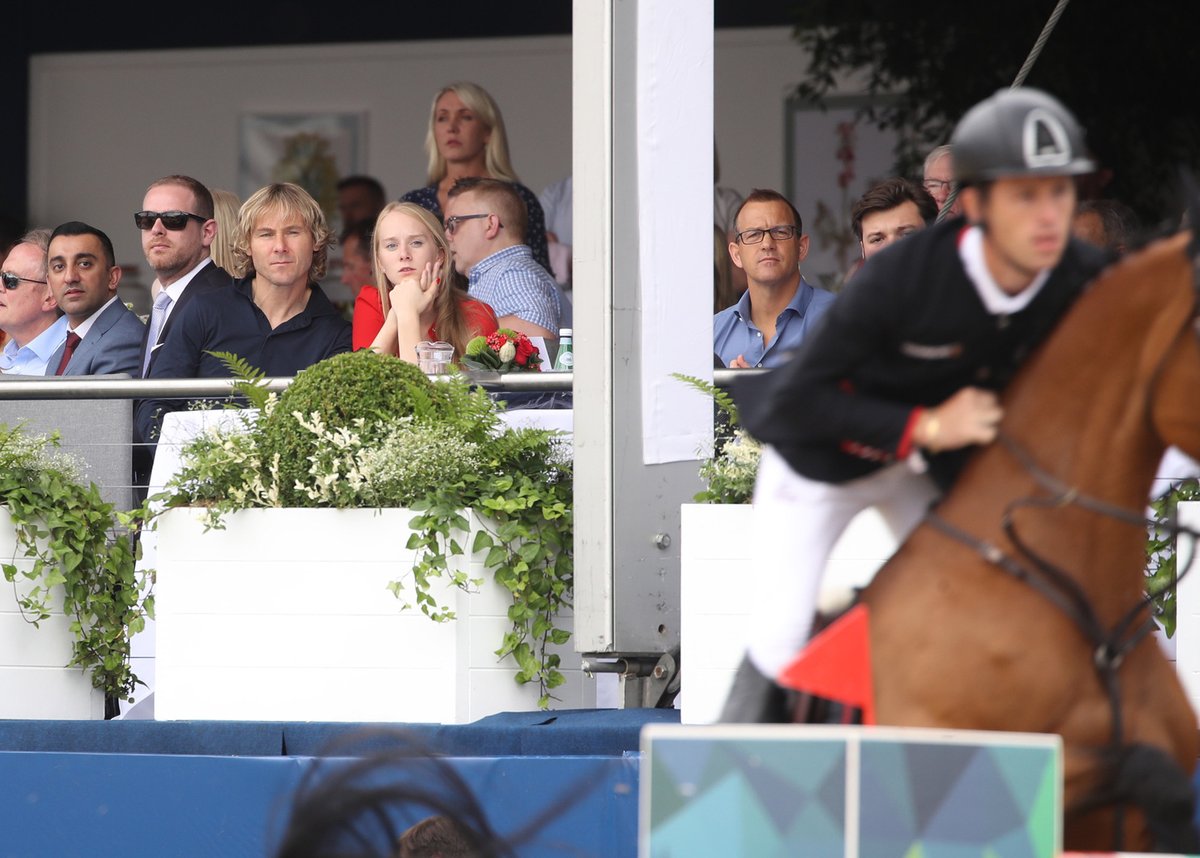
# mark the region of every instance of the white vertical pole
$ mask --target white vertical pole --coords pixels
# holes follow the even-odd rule
[[[679,641],[679,507],[699,489],[696,460],[700,446],[711,441],[712,405],[669,376],[673,371],[711,378],[712,190],[712,94],[713,0],[575,0],[573,52],[575,382],[576,648],[581,652],[650,655],[667,651]]]

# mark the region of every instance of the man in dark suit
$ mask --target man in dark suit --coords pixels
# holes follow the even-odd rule
[[[122,271],[116,264],[112,243],[105,233],[85,223],[74,221],[59,225],[52,233],[48,253],[48,281],[55,298],[68,320],[67,341],[50,357],[46,375],[66,375],[139,374],[139,360],[145,329],[140,319],[121,302],[116,293]]]
[[[199,293],[231,286],[232,277],[210,259],[210,249],[217,232],[212,195],[208,188],[194,178],[181,175],[171,175],[157,180],[147,189],[141,210],[134,214],[135,223],[141,233],[142,248],[149,265],[156,273],[158,289],[150,318],[140,362],[140,376],[147,377],[157,353],[184,307]]]

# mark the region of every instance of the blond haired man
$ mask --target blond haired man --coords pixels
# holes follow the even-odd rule
[[[230,372],[213,352],[232,352],[272,377],[289,376],[329,356],[351,350],[351,326],[328,299],[317,282],[325,273],[331,234],[319,205],[305,190],[291,183],[276,183],[258,190],[240,208],[233,252],[236,270],[232,288],[200,294],[184,308],[151,366],[149,378],[229,377]],[[185,403],[148,400],[138,404],[136,428],[143,441],[155,441],[162,412],[185,407]]]

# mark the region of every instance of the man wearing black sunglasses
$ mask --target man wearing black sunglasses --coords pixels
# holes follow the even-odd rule
[[[67,320],[59,314],[56,302],[47,282],[46,252],[50,234],[49,230],[41,229],[27,234],[16,243],[3,261],[0,285],[0,329],[10,337],[0,352],[0,374],[44,376],[51,356],[66,341]]]
[[[140,364],[140,376],[147,377],[159,349],[169,335],[173,321],[181,317],[182,310],[196,294],[231,286],[231,275],[216,265],[210,258],[210,248],[216,235],[213,198],[208,188],[196,179],[182,175],[170,175],[157,180],[147,189],[141,211],[135,212],[134,221],[141,233],[142,247],[149,266],[155,271],[159,288],[151,314]]]

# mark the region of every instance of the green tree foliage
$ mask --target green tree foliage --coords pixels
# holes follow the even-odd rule
[[[1181,208],[1176,171],[1183,165],[1200,172],[1200,112],[1194,106],[1200,76],[1194,28],[1185,25],[1197,7],[1192,0],[1157,0],[1141,5],[1108,0],[1076,0],[1068,5],[1025,83],[1058,96],[1083,122],[1096,159],[1113,174],[1105,186],[1084,188],[1091,195],[1117,198],[1132,207],[1147,227],[1177,223]],[[914,139],[901,144],[897,168],[902,175],[919,175],[920,162],[927,148],[947,140],[956,121],[971,105],[1013,82],[1055,6],[1054,0],[1017,0],[988,4],[930,0],[898,3],[887,0],[809,0],[795,6],[796,38],[813,56],[798,94],[818,98],[836,90],[835,82],[853,80],[841,89],[899,96],[875,113],[880,126],[911,131]]]

